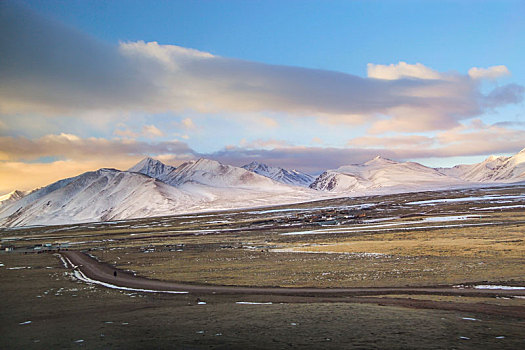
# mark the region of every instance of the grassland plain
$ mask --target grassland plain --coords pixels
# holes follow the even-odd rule
[[[2,244],[15,247],[14,252],[0,254],[2,348],[63,348],[83,346],[91,348],[142,348],[146,347],[201,348],[430,348],[521,348],[525,343],[525,323],[521,318],[454,311],[416,309],[353,303],[297,302],[266,296],[206,296],[206,304],[198,304],[197,295],[165,295],[117,291],[76,281],[53,254],[33,254],[35,245],[45,251],[45,244],[83,250],[102,261],[141,276],[162,280],[221,285],[343,287],[412,286],[471,284],[525,285],[525,188],[518,186],[356,198],[345,198],[297,205],[115,222],[1,230]],[[438,296],[396,295],[395,298],[433,300],[524,307],[525,300],[518,298],[474,298]],[[273,303],[254,305],[236,304],[239,301]]]

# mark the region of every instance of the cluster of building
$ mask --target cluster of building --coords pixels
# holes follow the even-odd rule
[[[16,246],[12,244],[6,243],[0,243],[0,251],[10,252],[15,250],[26,253],[27,252],[36,252],[38,253],[43,252],[67,250],[71,244],[62,242],[60,243],[51,243],[37,244],[29,246]]]

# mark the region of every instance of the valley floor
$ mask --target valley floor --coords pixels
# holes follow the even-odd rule
[[[525,345],[525,188],[521,186],[340,199],[263,209],[177,216],[117,222],[1,230],[2,245],[13,247],[15,251],[0,254],[0,289],[1,327],[0,348],[66,348],[84,346],[91,348],[315,348],[408,349],[474,348],[515,349]],[[156,289],[165,282],[173,291],[190,293],[171,294],[109,288],[88,279],[139,289]],[[154,280],[150,286],[122,283],[126,275],[131,280]],[[71,263],[55,254],[59,247],[64,250]],[[81,265],[75,273],[70,265]],[[310,287],[308,293],[297,287]]]

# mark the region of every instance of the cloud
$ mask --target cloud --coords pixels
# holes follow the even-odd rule
[[[434,139],[431,137],[419,135],[400,135],[398,136],[389,136],[391,137],[384,136],[380,137],[374,136],[364,136],[355,138],[349,141],[348,145],[352,146],[367,147],[380,147],[391,148],[414,147],[426,147],[430,146],[434,143]]]
[[[240,142],[240,146],[243,148],[248,149],[270,149],[290,146],[291,145],[287,142],[283,140],[269,139],[258,139],[249,141],[243,138]]]
[[[47,185],[62,178],[79,175],[81,173],[98,169],[104,167],[127,169],[146,156],[153,156],[164,160],[168,160],[170,164],[177,165],[190,159],[198,158],[199,154],[182,142],[177,141],[154,143],[148,143],[125,139],[108,140],[99,138],[82,138],[72,134],[60,133],[62,134],[52,134],[36,139],[30,139],[23,137],[0,137],[0,193],[6,193],[15,189],[28,190]]]
[[[136,157],[134,158],[113,159],[107,160],[102,159],[86,161],[87,160],[63,160],[45,163],[29,163],[12,161],[0,162],[0,193],[7,193],[16,189],[21,190],[30,190],[47,185],[64,178],[76,176],[82,173],[95,170],[100,168],[107,167],[123,169],[127,169],[137,162],[140,158]]]
[[[186,118],[182,120],[181,123],[182,126],[187,129],[195,129],[196,127],[196,126],[192,120],[193,119],[187,118]]]
[[[472,67],[474,68],[469,69],[468,74],[472,79],[497,79],[497,78],[510,75],[510,72],[506,66],[502,65],[493,66],[486,68]]]
[[[37,112],[56,115],[85,113],[91,111],[111,111],[155,113],[195,111],[199,113],[228,113],[237,114],[274,112],[299,117],[314,117],[331,122],[377,123],[373,126],[373,132],[438,130],[456,127],[459,121],[477,116],[485,109],[519,101],[523,92],[518,85],[504,86],[486,96],[481,94],[479,80],[495,74],[482,73],[479,79],[456,73],[440,73],[419,63],[413,65],[403,62],[387,66],[368,64],[368,78],[332,71],[266,64],[216,56],[209,53],[172,45],[161,45],[156,42],[127,42],[112,46],[56,22],[40,17],[21,6],[3,3],[0,13],[0,48],[3,54],[0,70],[0,113],[9,114]]]
[[[50,134],[37,139],[30,139],[23,137],[0,137],[0,161],[37,161],[42,158],[50,157],[63,160],[68,159],[80,160],[109,159],[131,158],[141,157],[145,155],[170,154],[176,155],[183,159],[194,157],[196,153],[184,143],[179,141],[174,141],[154,143],[150,143],[124,139],[115,139],[111,140],[100,138],[83,138],[70,134],[62,133],[60,134]]]
[[[266,117],[260,117],[258,118],[261,124],[268,128],[275,128],[279,126],[278,122],[275,119]]]
[[[509,84],[493,89],[489,94],[485,96],[484,105],[488,108],[494,108],[505,105],[510,104],[516,104],[522,102],[524,97],[525,87],[515,84]]]
[[[153,138],[165,136],[163,135],[165,134],[154,125],[144,125],[142,129],[142,134],[146,137]]]
[[[525,147],[525,131],[506,127],[506,123],[498,123],[491,125],[486,124],[477,118],[466,124],[461,124],[454,128],[438,133],[434,136],[415,135],[378,136],[365,136],[352,139],[347,144],[351,146],[366,148],[374,148],[382,151],[387,150],[394,152],[401,159],[421,158],[469,156],[475,156],[491,154],[504,154],[517,152]]]
[[[415,135],[400,135],[385,137],[366,136],[349,140],[349,147],[338,148],[332,147],[308,147],[291,145],[283,141],[268,139],[241,142],[240,146],[230,146],[220,151],[211,153],[199,153],[180,141],[162,142],[153,144],[124,139],[109,140],[94,138],[81,138],[73,134],[52,134],[36,139],[29,139],[22,137],[0,137],[0,193],[20,189],[26,190],[45,185],[62,178],[105,167],[128,168],[147,155],[160,159],[168,164],[177,165],[186,160],[204,157],[218,160],[227,164],[243,165],[255,160],[275,166],[298,169],[315,174],[347,164],[362,163],[378,155],[397,160],[421,159],[435,157],[475,156],[479,155],[515,153],[524,147],[525,130],[510,129],[500,125],[488,125],[476,119],[468,123],[433,136]],[[49,158],[56,159],[50,162]]]
[[[383,65],[369,63],[367,66],[367,73],[368,77],[376,79],[395,80],[406,78],[429,79],[441,79],[442,75],[436,71],[429,68],[420,63],[412,64],[408,64],[402,61],[397,64]]]
[[[2,60],[0,64],[0,113],[13,113],[29,111],[35,111],[39,113],[58,114],[73,110],[89,110],[119,107],[123,109],[138,108],[147,102],[148,95],[141,92],[150,89],[154,82],[136,73],[133,64],[118,52],[118,48],[95,39],[83,33],[38,15],[19,4],[3,0],[0,4],[0,49],[2,53]]]
[[[525,130],[513,129],[498,125],[488,125],[479,120],[475,120],[467,125],[462,125],[450,130],[437,134],[436,140],[442,145],[436,155],[441,157],[454,156],[511,153],[519,151],[525,147]]]

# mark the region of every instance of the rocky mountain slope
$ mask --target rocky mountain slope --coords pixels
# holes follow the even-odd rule
[[[254,161],[241,167],[247,170],[255,173],[269,178],[279,182],[291,185],[307,187],[316,179],[313,176],[296,170],[289,170],[278,167],[272,167],[265,164]]]

